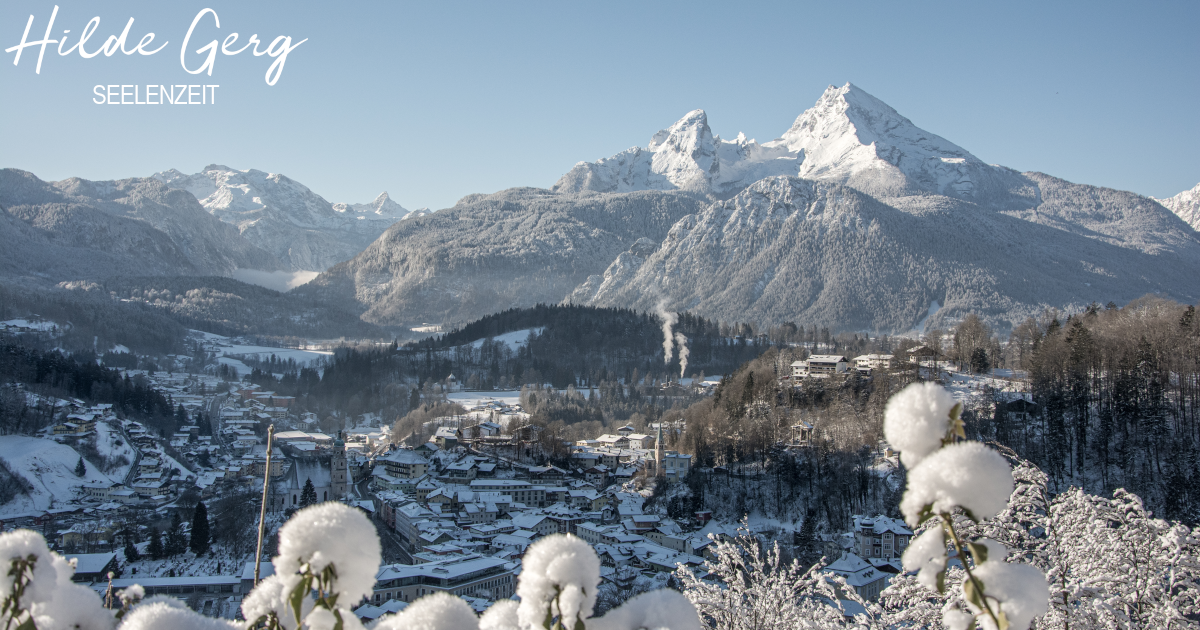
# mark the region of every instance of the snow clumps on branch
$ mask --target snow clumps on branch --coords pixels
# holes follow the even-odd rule
[[[961,586],[963,598],[971,613],[950,607],[943,612],[943,623],[952,630],[966,630],[977,625],[988,630],[1026,630],[1034,618],[1048,612],[1049,588],[1043,573],[1034,566],[1005,563],[1008,551],[1002,544],[986,539],[964,540],[954,528],[953,511],[958,507],[973,521],[992,518],[1005,509],[1015,486],[1012,471],[1000,453],[978,442],[965,441],[965,428],[960,417],[962,407],[944,389],[933,383],[912,384],[889,400],[885,413],[884,432],[889,443],[901,451],[901,460],[909,469],[908,484],[900,506],[906,521],[915,528],[933,519],[935,524],[915,539],[902,556],[905,570],[917,570],[920,584],[944,593],[948,556],[946,544],[948,538],[966,574]]]
[[[911,469],[927,456],[941,447],[951,424],[952,415],[956,420],[962,407],[947,391],[935,383],[921,383],[911,385],[892,397],[888,402],[885,410],[884,429],[889,444],[901,452],[901,460],[906,467]]]
[[[923,511],[930,510],[936,514],[947,513],[959,506],[975,520],[992,518],[1005,508],[1015,486],[1010,468],[1002,456],[994,450],[978,442],[962,442],[949,445],[935,452],[909,471],[908,488],[900,504],[901,511],[909,524],[915,526],[921,523]]]
[[[276,573],[259,584],[243,603],[243,614],[247,619],[290,630],[298,627],[317,628],[352,628],[359,625],[350,608],[372,593],[381,558],[380,543],[374,527],[360,511],[339,503],[327,502],[301,509],[280,530],[279,555],[272,560]]]
[[[48,549],[42,536],[26,529],[0,534],[0,561],[9,568],[0,567],[0,628],[48,630],[112,630],[120,619],[120,630],[239,630],[247,627],[263,630],[365,630],[350,609],[371,595],[380,563],[380,542],[373,526],[358,510],[330,501],[298,511],[280,531],[280,554],[272,560],[277,573],[261,581],[243,601],[244,624],[205,617],[191,610],[180,599],[160,594],[143,600],[144,590],[135,585],[118,594],[122,610],[105,610],[99,596],[88,588],[71,582],[74,569],[69,562]],[[399,614],[379,618],[372,628],[385,630],[703,630],[696,608],[680,593],[666,589],[639,595],[600,618],[592,618],[600,577],[600,560],[590,545],[575,536],[555,534],[543,538],[529,547],[517,587],[522,602],[497,601],[480,619],[465,601],[448,593],[434,593],[418,599]]]
[[[30,530],[20,529],[0,534],[0,620],[6,622],[6,627],[35,627],[40,630],[53,630],[75,628],[82,630],[110,630],[115,624],[113,616],[103,609],[99,598],[87,587],[71,582],[75,567],[62,556],[49,550],[42,535]]]
[[[462,599],[446,593],[436,593],[419,599],[398,614],[384,617],[372,630],[449,630],[468,629],[473,630],[478,627],[479,621],[471,607]]]
[[[596,600],[600,578],[600,562],[598,556],[588,543],[572,535],[545,538],[530,546],[523,558],[522,576],[517,591],[521,601],[518,611],[518,618],[523,626],[539,627],[552,617],[559,617],[566,628],[573,628],[577,620],[581,621],[591,614]]]

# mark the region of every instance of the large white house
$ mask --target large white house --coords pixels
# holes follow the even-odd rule
[[[793,378],[802,378],[810,376],[816,376],[820,377],[848,372],[849,367],[849,361],[843,355],[812,355],[805,361],[796,361],[791,364]]]
[[[854,360],[856,368],[862,371],[867,371],[880,368],[889,369],[894,355],[872,354],[858,356]]]

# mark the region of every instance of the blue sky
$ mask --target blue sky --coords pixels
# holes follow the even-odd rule
[[[383,189],[405,207],[446,207],[465,194],[522,186],[548,187],[577,161],[601,158],[640,144],[693,108],[706,109],[713,132],[731,138],[740,131],[762,142],[776,137],[831,84],[856,83],[924,128],[964,147],[985,161],[1160,197],[1174,194],[1200,183],[1200,124],[1195,113],[1200,94],[1200,3],[946,3],[844,2],[715,3],[287,2],[92,2],[60,0],[54,35],[78,35],[94,15],[102,19],[88,46],[94,48],[133,19],[130,48],[149,30],[168,46],[153,56],[61,57],[48,47],[40,75],[34,73],[38,49],[26,49],[18,66],[7,52],[0,63],[0,167],[21,167],[45,179],[141,177],[169,167],[192,173],[211,163],[285,173],[331,201],[367,202]],[[220,16],[219,30],[206,18],[196,30],[190,49],[237,31],[243,44],[253,32],[267,45],[279,34],[308,40],[290,53],[276,86],[264,81],[271,57],[217,56],[212,77],[188,75],[180,66],[180,46],[194,16],[208,6]],[[93,84],[219,84],[216,106],[114,106],[93,104]],[[41,39],[55,2],[6,1],[0,7],[0,50],[19,44],[29,14],[36,16],[29,39]]]

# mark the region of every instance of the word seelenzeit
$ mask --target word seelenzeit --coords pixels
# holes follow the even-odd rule
[[[143,90],[143,85],[95,85],[93,91],[95,95],[92,100],[95,104],[124,105],[159,105],[163,104],[182,105],[202,105],[215,104],[215,92],[219,85],[162,85],[146,84]]]
[[[84,27],[77,43],[63,50],[69,39],[70,29],[64,29],[61,39],[50,39],[59,7],[55,4],[42,40],[32,41],[28,39],[35,17],[30,14],[20,44],[4,49],[6,53],[16,53],[13,64],[18,65],[25,48],[40,47],[35,72],[39,75],[47,45],[58,44],[57,49],[59,56],[67,56],[77,51],[82,58],[89,59],[101,54],[110,57],[118,51],[126,55],[136,54],[147,56],[155,54],[162,50],[169,42],[164,42],[155,49],[147,49],[154,41],[155,33],[149,32],[131,49],[126,47],[129,32],[134,22],[134,18],[130,18],[119,36],[113,34],[98,48],[90,52],[84,46],[99,27],[100,16],[93,17]],[[219,18],[212,8],[204,8],[193,18],[180,50],[180,64],[188,74],[200,74],[205,72],[211,77],[218,50],[225,56],[234,56],[250,48],[254,56],[266,55],[275,59],[265,74],[265,82],[271,86],[275,85],[281,74],[289,53],[309,39],[305,38],[293,44],[291,37],[282,35],[274,39],[265,50],[259,50],[262,43],[254,33],[240,48],[233,48],[239,37],[238,32],[231,33],[219,44],[216,38],[192,52],[197,55],[201,55],[203,60],[195,69],[189,68],[188,49],[193,33],[206,15],[212,13],[214,26],[220,28]]]

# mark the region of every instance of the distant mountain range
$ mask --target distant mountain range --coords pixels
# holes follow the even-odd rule
[[[207,212],[190,193],[172,189],[153,179],[136,178],[98,183],[76,178],[46,183],[30,173],[14,169],[2,169],[0,175],[0,223],[0,265],[5,277],[20,277],[53,282],[127,275],[134,269],[145,275],[228,275],[238,268],[279,269],[281,263],[272,255],[241,237],[237,229]]]
[[[411,213],[389,198],[385,191],[369,204],[332,204],[303,185],[281,174],[264,172],[252,169],[243,171],[219,165],[209,165],[199,173],[187,175],[173,169],[154,174],[153,178],[171,187],[188,191],[214,216],[235,226],[249,242],[273,254],[286,269],[293,271],[322,271],[359,253],[395,222],[411,216],[419,216],[423,212]]]
[[[1150,292],[1194,303],[1200,293],[1200,187],[1162,200],[987,164],[956,144],[919,128],[858,86],[831,87],[778,138],[761,144],[740,134],[728,141],[712,133],[703,110],[694,110],[638,147],[569,169],[550,190],[523,188],[466,196],[448,210],[409,212],[383,193],[369,204],[332,203],[284,175],[212,165],[191,176],[174,170],[117,182],[44,182],[21,170],[0,170],[0,276],[56,282],[134,275],[228,276],[246,268],[278,273],[321,272],[313,281],[292,291],[307,304],[351,309],[372,324],[397,327],[469,321],[508,308],[555,302],[686,310],[711,318],[772,324],[788,321],[844,329],[903,332],[921,324],[944,326],[973,310],[1003,329],[1046,308],[1080,308],[1089,302],[1128,301]]]
[[[327,271],[302,291],[332,291],[363,306],[365,318],[381,324],[466,321],[499,309],[556,299],[589,305],[690,310],[707,317],[773,324],[788,321],[857,330],[906,331],[919,324],[943,325],[976,311],[1003,329],[1047,308],[1081,307],[1089,302],[1128,301],[1152,291],[1192,303],[1200,293],[1200,243],[1196,231],[1153,199],[987,164],[957,145],[919,128],[886,104],[853,85],[829,88],[780,138],[761,144],[743,137],[725,141],[710,131],[705,113],[697,109],[652,137],[650,143],[595,162],[577,164],[554,185],[552,192],[525,189],[466,198],[450,210],[392,228],[362,254]],[[607,270],[586,271],[607,255]]]

